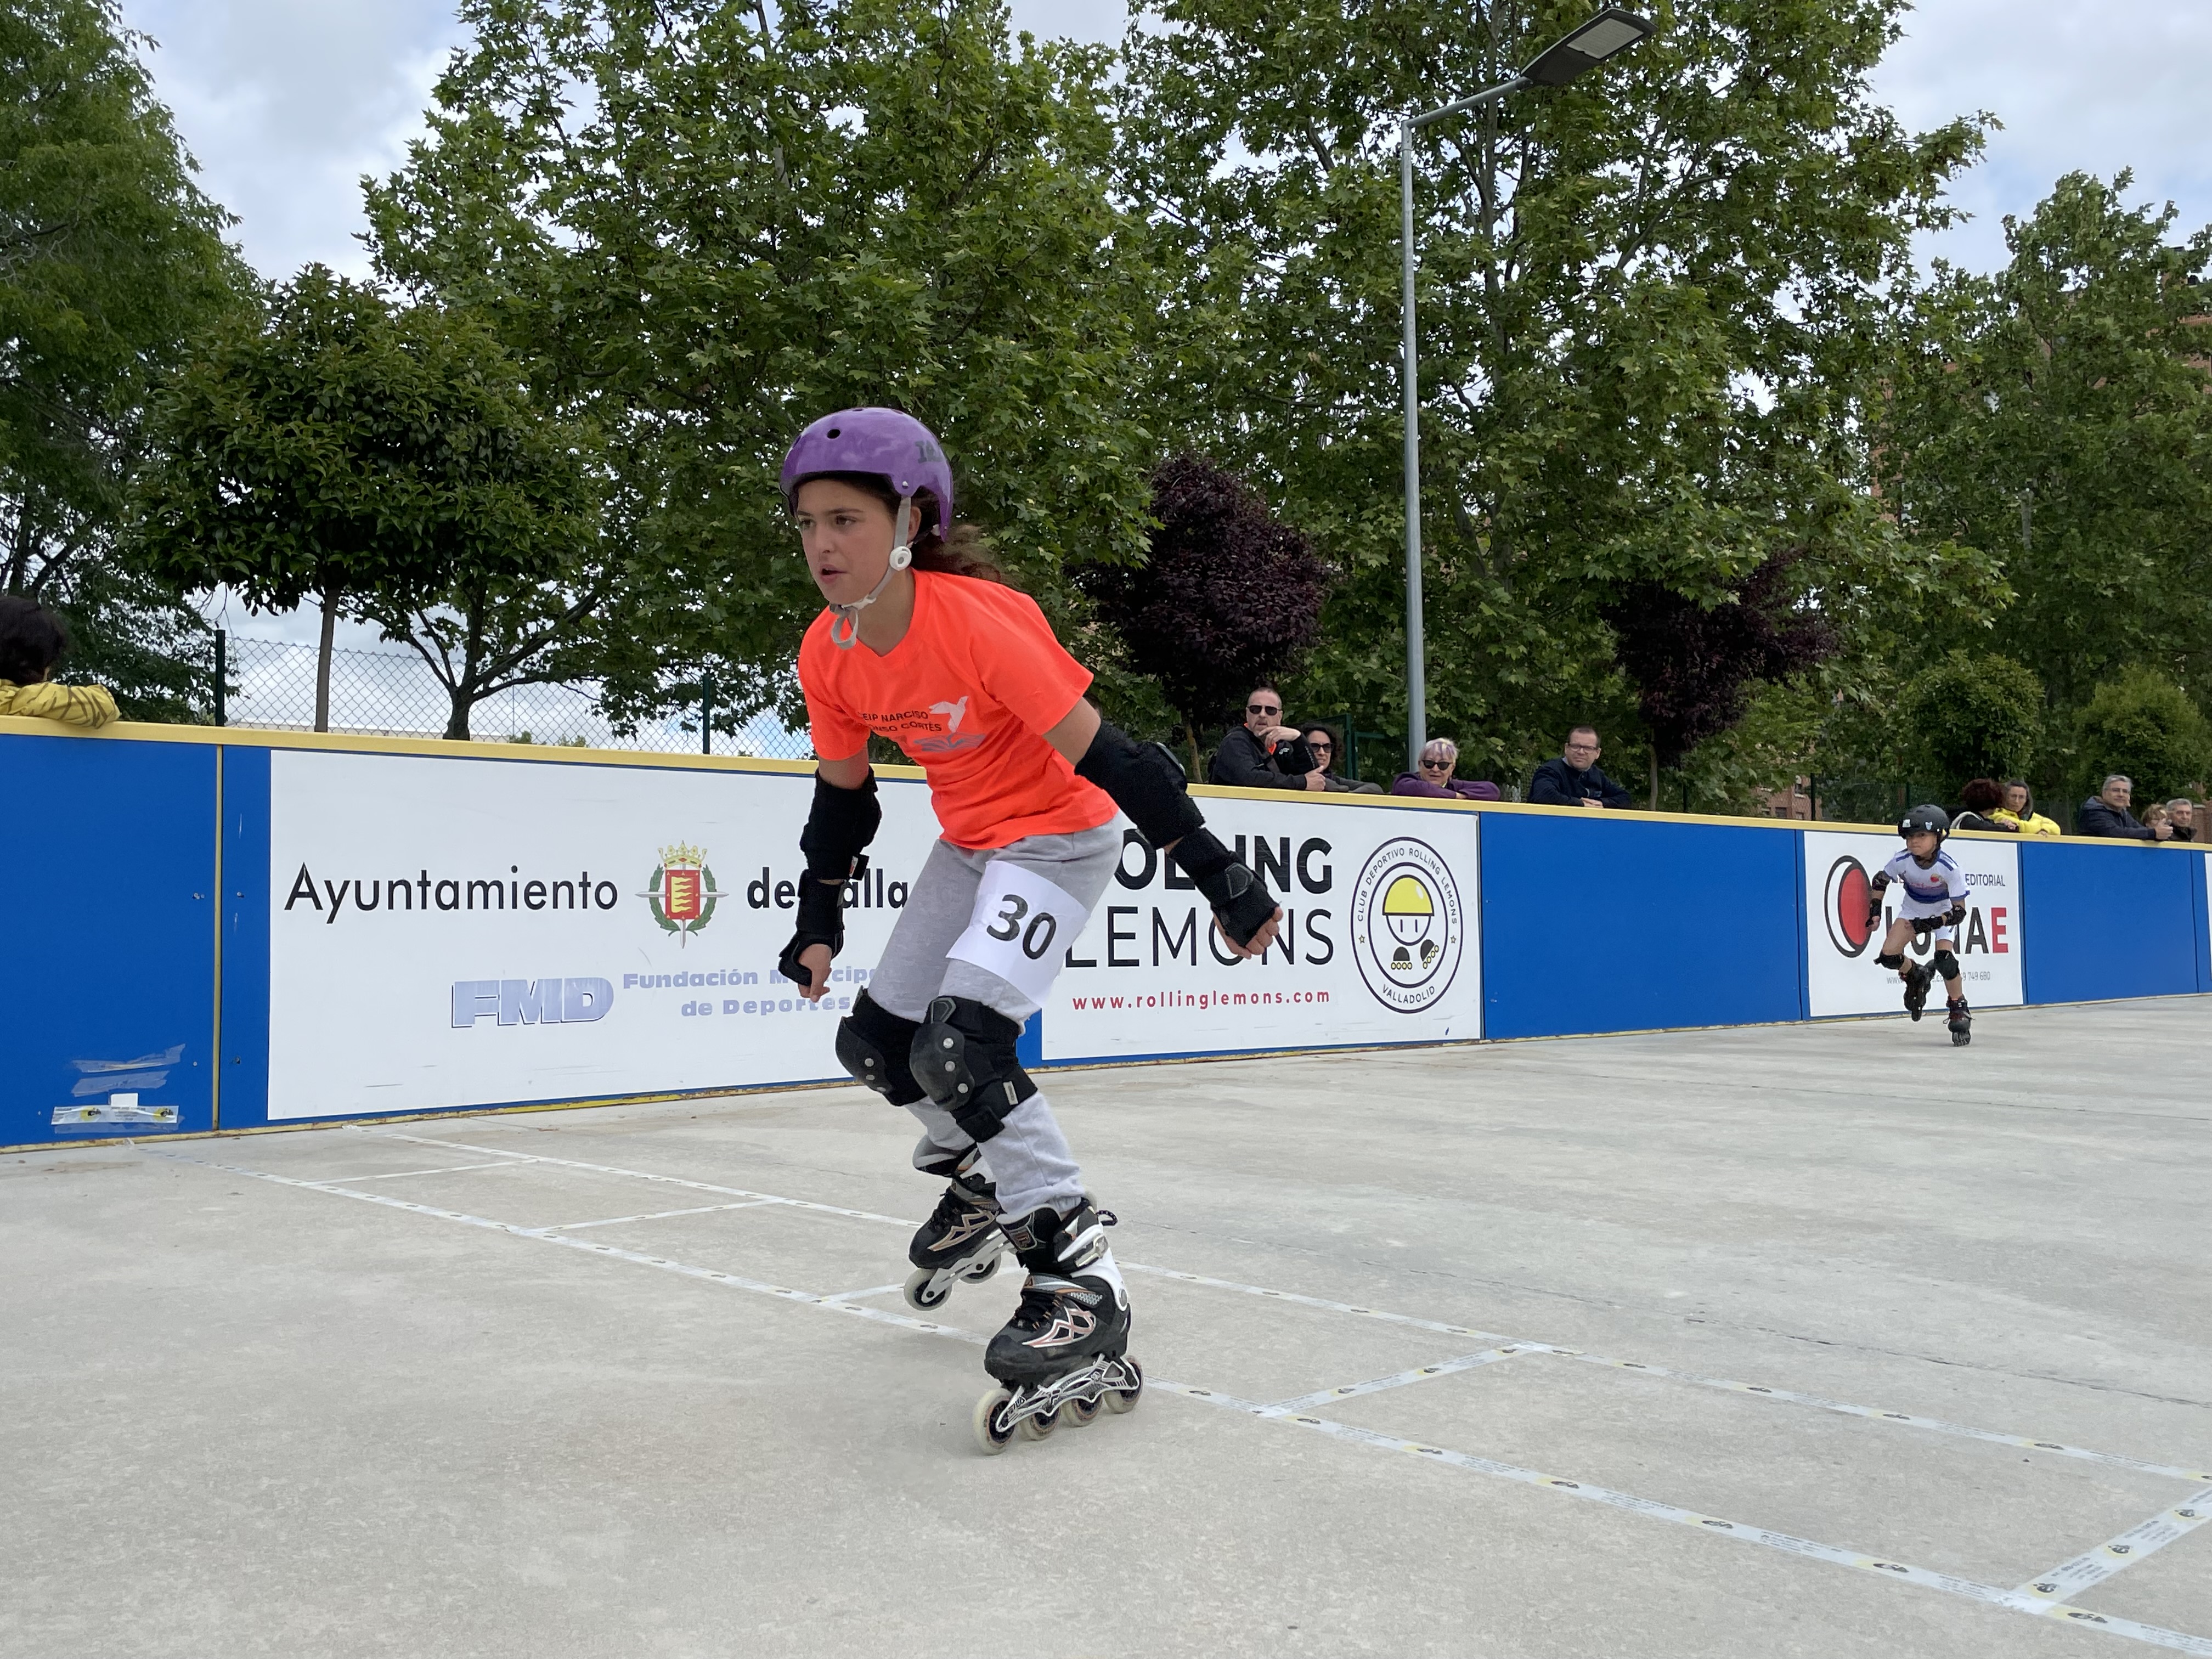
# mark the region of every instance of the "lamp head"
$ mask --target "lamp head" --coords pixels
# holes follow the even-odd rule
[[[1546,49],[1523,71],[1524,79],[1536,84],[1555,87],[1562,86],[1656,32],[1656,26],[1650,20],[1617,6],[1607,6],[1564,38]]]

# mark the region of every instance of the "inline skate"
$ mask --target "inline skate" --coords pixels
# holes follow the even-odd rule
[[[1006,1245],[994,1183],[981,1172],[979,1151],[970,1146],[963,1154],[947,1158],[926,1168],[924,1173],[946,1176],[948,1183],[933,1214],[915,1234],[908,1252],[915,1268],[903,1286],[907,1303],[919,1311],[932,1311],[943,1304],[957,1284],[981,1282],[995,1273]]]
[[[987,1454],[1001,1453],[1014,1438],[1042,1440],[1064,1421],[1079,1427],[1092,1422],[1102,1410],[1124,1413],[1135,1407],[1143,1388],[1142,1369],[1126,1353],[1132,1321],[1127,1292],[1103,1235],[1115,1218],[1098,1210],[1087,1196],[1065,1218],[1048,1207],[1004,1225],[1015,1255],[1028,1273],[1018,1307],[987,1349],[984,1366],[998,1384],[979,1401],[972,1422],[978,1444]]]

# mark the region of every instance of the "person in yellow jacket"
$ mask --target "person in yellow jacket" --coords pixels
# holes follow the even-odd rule
[[[45,718],[86,729],[100,727],[117,719],[118,711],[111,693],[103,687],[52,684],[49,677],[67,648],[67,635],[60,619],[33,601],[17,596],[0,596],[0,714]]]
[[[1994,818],[2017,825],[2021,834],[2057,837],[2063,832],[2056,822],[2035,811],[2030,787],[2023,779],[2007,781],[2004,786],[2004,805],[1990,815]]]

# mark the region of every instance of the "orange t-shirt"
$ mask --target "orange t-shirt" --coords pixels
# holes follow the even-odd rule
[[[817,756],[836,760],[862,751],[871,731],[890,737],[925,771],[945,839],[964,848],[999,848],[1024,836],[1073,833],[1108,823],[1118,810],[1108,794],[1082,778],[1041,735],[1070,714],[1093,677],[1060,646],[1034,599],[1000,583],[935,572],[916,571],[914,615],[907,634],[890,653],[879,656],[863,641],[841,650],[829,638],[833,614],[826,609],[810,627],[799,648],[799,670]]]

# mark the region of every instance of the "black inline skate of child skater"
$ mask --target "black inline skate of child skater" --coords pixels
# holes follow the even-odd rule
[[[962,1154],[947,1156],[923,1168],[924,1174],[944,1176],[949,1182],[933,1214],[914,1235],[908,1255],[915,1269],[904,1285],[907,1302],[918,1310],[930,1311],[940,1307],[957,1283],[979,1283],[995,1274],[1006,1244],[994,1184],[981,1170],[979,1152],[973,1146]]]
[[[1946,986],[1949,1030],[1954,1047],[1971,1042],[1971,1022],[1954,946],[1957,927],[1966,916],[1967,888],[1963,873],[1942,847],[1951,822],[1941,807],[1922,805],[1905,812],[1898,827],[1906,848],[1892,858],[1869,884],[1869,927],[1879,926],[1883,914],[1883,890],[1894,882],[1904,894],[1876,960],[1879,965],[1898,972],[1904,986],[1904,1006],[1911,1021],[1920,1020],[1933,982],[1941,978]],[[1906,962],[1905,946],[1933,933],[1935,947],[1928,966]]]
[[[1000,1384],[979,1401],[972,1422],[978,1444],[986,1453],[1000,1453],[1014,1438],[1042,1439],[1064,1420],[1078,1427],[1089,1424],[1103,1408],[1121,1413],[1135,1407],[1143,1386],[1141,1369],[1126,1355],[1132,1321],[1127,1298],[1103,1234],[1115,1218],[1097,1210],[1087,1196],[1068,1216],[1046,1207],[1005,1226],[1017,1259],[1027,1272],[1020,1305],[986,1351],[985,1369]]]

